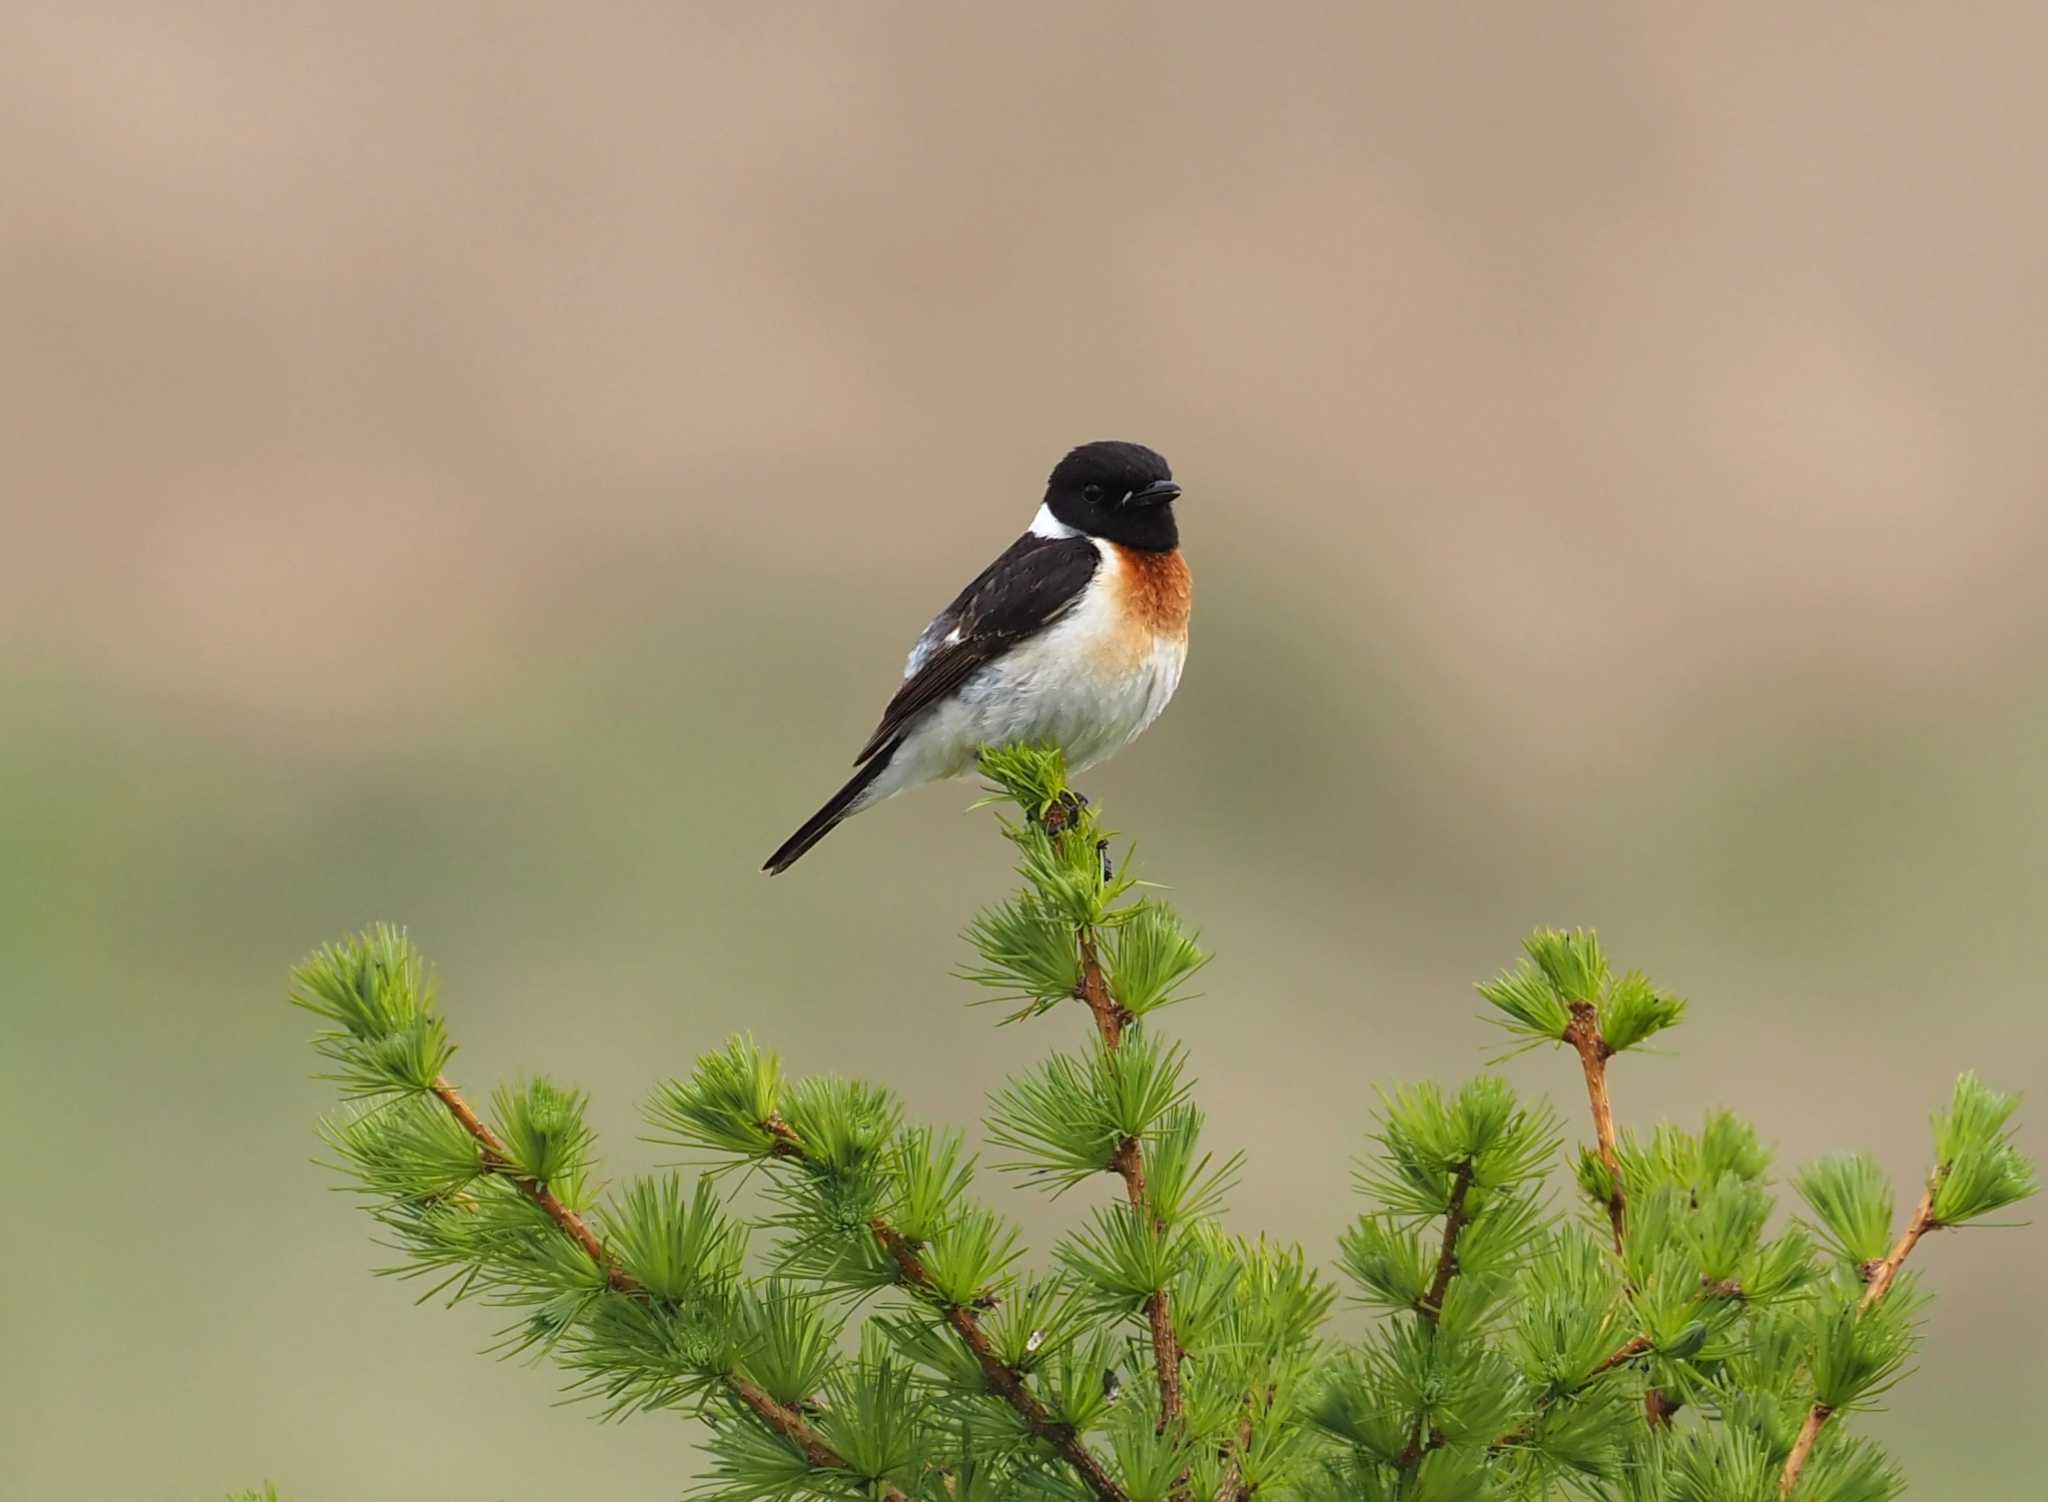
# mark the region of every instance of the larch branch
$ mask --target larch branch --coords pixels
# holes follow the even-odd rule
[[[1562,1039],[1573,1046],[1580,1058],[1595,1128],[1598,1151],[1608,1177],[1607,1209],[1617,1254],[1623,1249],[1626,1199],[1617,1147],[1617,1139],[1607,1079],[1607,1063],[1613,1052],[1599,1032],[1595,1006],[1582,1000],[1569,1003],[1572,1017]]]
[[[1102,968],[1095,939],[1090,932],[1083,930],[1078,940],[1082,963],[1082,977],[1076,995],[1090,1009],[1105,1047],[1114,1051],[1120,1044],[1123,1027],[1131,1019],[1112,995]]]
[[[1069,1424],[1055,1417],[1029,1389],[1019,1371],[1001,1358],[973,1311],[943,1298],[941,1304],[944,1318],[979,1365],[988,1388],[1018,1413],[1032,1433],[1052,1445],[1069,1463],[1100,1502],[1127,1502],[1122,1490]],[[914,1246],[881,1216],[870,1219],[869,1228],[894,1261],[906,1284],[934,1294],[933,1282]]]
[[[1468,1159],[1456,1169],[1447,1202],[1447,1209],[1440,1251],[1431,1285],[1424,1298],[1422,1312],[1432,1327],[1440,1323],[1443,1305],[1450,1284],[1457,1270],[1457,1248],[1460,1236],[1467,1222],[1466,1202],[1473,1182],[1474,1166]]]
[[[1626,1196],[1606,1067],[1615,1052],[1599,1031],[1597,1007],[1587,1000],[1572,1000],[1569,1004],[1571,1018],[1562,1039],[1573,1046],[1581,1062],[1596,1136],[1597,1149],[1608,1180],[1606,1207],[1617,1256],[1625,1250]],[[1653,1386],[1644,1395],[1645,1416],[1653,1428],[1669,1424],[1681,1405]]]
[[[1181,1381],[1182,1352],[1173,1320],[1170,1289],[1162,1287],[1148,1296],[1144,1306],[1161,1402],[1160,1431],[1183,1423],[1184,1399]],[[1081,961],[1081,977],[1074,994],[1088,1007],[1104,1047],[1112,1052],[1120,1047],[1123,1031],[1132,1018],[1115,996],[1103,969],[1095,932],[1085,924],[1077,929],[1076,939]],[[1134,1137],[1120,1141],[1109,1165],[1123,1181],[1132,1213],[1148,1221],[1156,1232],[1164,1227],[1147,1202],[1142,1146]],[[1103,862],[1104,880],[1110,876],[1105,844],[1098,843],[1096,853]],[[1048,834],[1058,838],[1062,829],[1049,819],[1044,823]],[[1176,1499],[1185,1496],[1186,1476],[1181,1477],[1174,1489]]]
[[[1899,1271],[1922,1237],[1942,1224],[1934,1217],[1934,1200],[1941,1183],[1941,1170],[1936,1170],[1901,1236],[1888,1255],[1868,1267],[1866,1289],[1858,1304],[1858,1315],[1864,1314],[1888,1296]],[[1810,1457],[1822,1429],[1835,1410],[1817,1401],[1807,1414],[1798,1437],[1781,1473],[1779,1491],[1781,1501],[1791,1496]]]
[[[1172,1317],[1170,1290],[1161,1287],[1146,1300],[1145,1311],[1161,1399],[1162,1426],[1180,1423],[1185,1408],[1180,1371],[1182,1354]],[[1091,1012],[1105,1048],[1114,1051],[1120,1046],[1123,1030],[1130,1017],[1115,998],[1104,973],[1093,934],[1084,928],[1077,937],[1082,960],[1082,978],[1077,994]],[[1147,1218],[1156,1231],[1164,1228],[1147,1204],[1142,1145],[1134,1137],[1121,1140],[1110,1165],[1123,1181],[1133,1214]]]
[[[1252,1494],[1243,1481],[1243,1463],[1252,1445],[1254,1430],[1252,1418],[1248,1415],[1238,1425],[1234,1450],[1226,1450],[1227,1462],[1216,1496],[1216,1502],[1243,1502]]]
[[[1593,1375],[1599,1375],[1612,1370],[1639,1355],[1647,1353],[1652,1347],[1647,1337],[1638,1335],[1625,1343],[1601,1362],[1594,1370]]]
[[[1780,1480],[1779,1495],[1781,1500],[1790,1497],[1811,1455],[1822,1428],[1833,1412],[1828,1406],[1816,1403],[1808,1413],[1788,1457]]]
[[[511,1183],[581,1247],[614,1292],[638,1298],[649,1298],[645,1287],[620,1267],[586,1221],[540,1183],[518,1172],[502,1139],[486,1124],[444,1075],[431,1086],[432,1093],[480,1146],[486,1171]],[[735,1398],[799,1451],[812,1466],[851,1472],[853,1468],[796,1409],[781,1403],[736,1371],[724,1375],[725,1384]],[[884,1482],[881,1491],[883,1502],[909,1502],[899,1490]]]
[[[1180,1375],[1181,1352],[1172,1318],[1170,1290],[1163,1288],[1154,1291],[1143,1305],[1154,1353],[1157,1377],[1162,1399],[1162,1418],[1168,1422],[1177,1421],[1185,1410]],[[1141,1144],[1134,1138],[1123,1138],[1113,1156],[1111,1164],[1124,1183],[1127,1201],[1134,1215],[1147,1219],[1156,1232],[1164,1228],[1148,1207]]]
[[[1934,1198],[1940,1182],[1938,1174],[1931,1180],[1904,1232],[1889,1254],[1879,1262],[1869,1276],[1868,1285],[1859,1305],[1859,1312],[1868,1310],[1887,1295],[1901,1267],[1923,1236],[1930,1230],[1938,1228],[1933,1212]]]
[[[1443,1303],[1458,1267],[1456,1255],[1459,1238],[1467,1222],[1466,1203],[1473,1182],[1474,1164],[1468,1159],[1456,1168],[1446,1203],[1445,1224],[1438,1258],[1431,1285],[1420,1306],[1427,1333],[1433,1338],[1440,1325]],[[1397,1458],[1397,1467],[1405,1474],[1419,1464],[1423,1456],[1444,1443],[1444,1436],[1419,1416],[1412,1428],[1409,1442]]]
[[[445,1076],[439,1076],[431,1090],[461,1126],[482,1146],[485,1169],[509,1182],[577,1242],[616,1292],[641,1292],[640,1285],[617,1265],[587,1223],[541,1183],[518,1173],[504,1142],[473,1110]]]
[[[903,1282],[930,1297],[980,1368],[989,1391],[1016,1411],[1033,1434],[1049,1443],[1075,1470],[1099,1502],[1127,1502],[1126,1495],[1070,1425],[1059,1419],[1031,1392],[1020,1371],[1002,1359],[973,1311],[940,1295],[915,1246],[882,1215],[874,1215],[868,1221],[869,1231],[896,1265]],[[771,1156],[806,1164],[815,1163],[801,1137],[781,1116],[772,1114],[759,1125],[774,1139]]]
[[[1581,1381],[1561,1396],[1571,1396],[1586,1390],[1595,1378],[1619,1367],[1652,1349],[1652,1344],[1646,1336],[1638,1335],[1625,1342],[1601,1362]],[[1488,1450],[1498,1452],[1525,1443],[1535,1435],[1533,1425],[1514,1430],[1491,1443]],[[1547,1401],[1541,1408],[1547,1409],[1550,1405]]]

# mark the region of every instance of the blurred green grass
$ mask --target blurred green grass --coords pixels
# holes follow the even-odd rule
[[[281,747],[47,684],[15,693],[0,812],[14,839],[3,934],[19,1005],[3,1078],[33,1230],[13,1238],[10,1326],[31,1356],[10,1370],[10,1446],[29,1488],[200,1493],[232,1474],[285,1474],[303,1496],[435,1485],[462,1495],[536,1495],[602,1471],[622,1493],[669,1495],[690,1475],[688,1429],[653,1418],[608,1431],[551,1404],[553,1378],[480,1359],[489,1314],[413,1311],[406,1290],[364,1276],[379,1260],[364,1225],[308,1162],[326,1090],[308,1080],[307,1021],[281,1004],[283,969],[305,948],[382,915],[406,920],[441,964],[466,1081],[540,1068],[592,1089],[611,1164],[646,1166],[633,1108],[655,1079],[742,1028],[787,1051],[791,1065],[887,1079],[920,1117],[967,1119],[1015,1061],[1066,1037],[1056,1021],[1000,1032],[953,979],[957,924],[1005,883],[1004,854],[962,787],[928,792],[850,824],[795,875],[770,882],[753,867],[840,759],[816,751],[818,726],[859,726],[859,694],[820,675],[815,640],[740,620],[771,666],[656,647],[573,674],[540,657],[501,702],[413,740],[402,686],[319,755],[319,739]],[[1380,740],[1368,761],[1326,755],[1340,713],[1299,700],[1309,734],[1276,740],[1288,687],[1268,673],[1237,676],[1225,651],[1148,741],[1089,781],[1218,951],[1201,999],[1167,1019],[1193,1046],[1218,1141],[1248,1146],[1253,1164],[1232,1220],[1328,1250],[1348,1212],[1347,1165],[1379,1082],[1471,1072],[1499,1043],[1472,1007],[1468,982],[1505,962],[1532,921],[1597,921],[1623,962],[1648,966],[1696,999],[1670,1055],[1632,1063],[1616,1080],[1623,1121],[1695,1120],[1711,1105],[1752,1113],[1789,1158],[1866,1143],[1908,1184],[1924,1153],[1924,1116],[1960,1066],[2024,1085],[2043,1044],[2028,916],[2044,894],[2008,813],[2042,805],[2025,761],[1990,767],[1890,736],[1881,755],[1858,733],[1827,778],[1825,746],[1779,747],[1702,799],[1682,766],[1667,785],[1608,800],[1595,770],[1475,810],[1457,768]],[[1921,1374],[1872,1425],[1917,1469],[1994,1479],[2018,1461],[2027,1397],[2043,1380],[2040,1301],[2022,1292],[2032,1232],[1936,1239],[1923,1267],[1938,1300]],[[1520,1084],[1576,1105],[1563,1060],[1525,1057],[1509,1068]],[[1030,1196],[992,1191],[1041,1235],[1050,1223]],[[123,1445],[79,1447],[77,1437],[118,1413]],[[783,738],[752,740],[738,728],[802,716]],[[1202,624],[1216,640],[1259,628],[1225,613]]]

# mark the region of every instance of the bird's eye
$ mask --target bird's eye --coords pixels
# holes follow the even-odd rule
[[[1082,490],[1083,498],[1091,502],[1099,502],[1105,494],[1104,488],[1101,484],[1091,483],[1084,486]]]

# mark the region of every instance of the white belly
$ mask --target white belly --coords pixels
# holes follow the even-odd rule
[[[1106,650],[1102,612],[1085,606],[1067,619],[974,674],[954,697],[932,711],[911,733],[874,786],[877,800],[926,782],[968,774],[982,747],[1024,742],[1053,743],[1064,749],[1070,771],[1078,772],[1102,762],[1139,735],[1167,706],[1179,684],[1187,649],[1185,637],[1153,636],[1148,650],[1122,642],[1117,650]]]
[[[1178,686],[1186,654],[1186,640],[1155,637],[1149,650],[1128,663],[1103,663],[1097,655],[1073,650],[1073,642],[1060,640],[1057,629],[1040,643],[1027,644],[968,683],[961,702],[974,733],[967,760],[979,746],[1024,742],[1051,742],[1064,748],[1070,770],[1082,771],[1106,759],[1132,741],[1163,711]]]

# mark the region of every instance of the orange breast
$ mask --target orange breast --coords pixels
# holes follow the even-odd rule
[[[1191,605],[1191,573],[1179,550],[1164,553],[1144,551],[1113,544],[1120,566],[1115,583],[1120,590],[1123,619],[1135,630],[1175,640],[1186,640]]]

